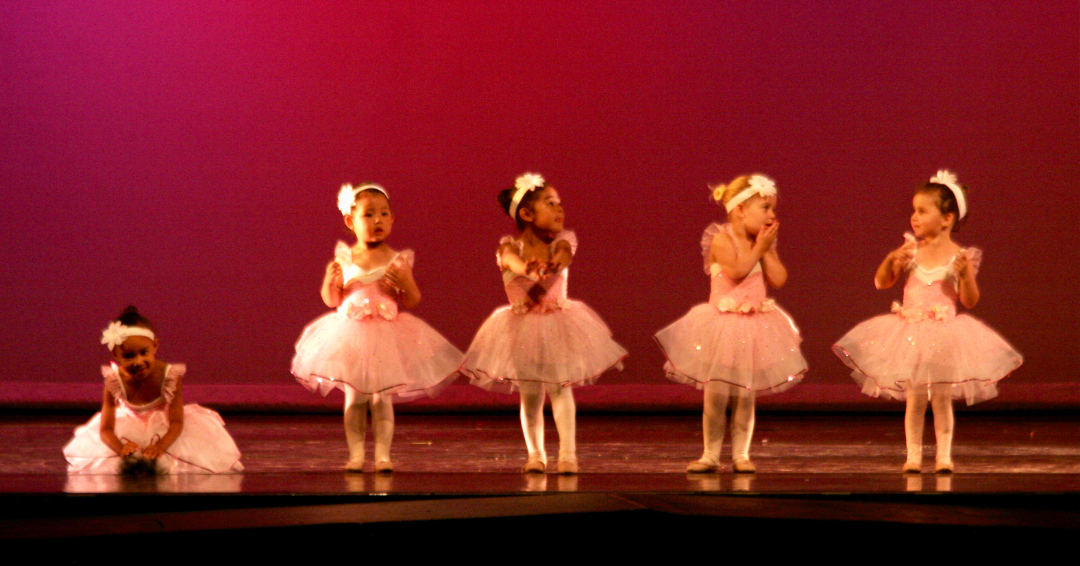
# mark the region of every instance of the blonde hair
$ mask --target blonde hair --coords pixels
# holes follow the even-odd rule
[[[751,178],[762,174],[756,173],[741,175],[735,178],[727,184],[710,185],[713,200],[720,205],[725,205],[732,199],[741,193],[749,187]]]

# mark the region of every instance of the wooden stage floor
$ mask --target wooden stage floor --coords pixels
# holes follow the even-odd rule
[[[49,541],[174,541],[274,540],[283,553],[282,540],[330,534],[406,543],[416,531],[433,540],[480,529],[526,530],[557,522],[568,535],[603,524],[634,532],[675,536],[697,528],[718,529],[758,545],[769,541],[771,529],[779,528],[810,545],[819,532],[847,536],[987,536],[1009,542],[1020,534],[1025,543],[1001,542],[987,557],[1022,556],[1033,540],[1043,549],[1064,548],[1076,555],[1075,536],[1080,533],[1080,418],[1075,414],[958,414],[954,450],[956,474],[933,475],[932,419],[928,416],[925,473],[906,476],[898,472],[905,456],[902,415],[759,413],[751,454],[759,473],[733,475],[728,464],[717,474],[686,474],[685,465],[700,454],[700,415],[578,415],[578,453],[582,472],[576,475],[520,474],[526,452],[516,414],[398,415],[393,454],[396,470],[391,474],[347,474],[341,469],[347,453],[339,417],[265,414],[223,415],[243,454],[244,474],[126,478],[111,476],[67,476],[60,450],[74,428],[91,416],[21,414],[0,416],[0,508],[0,540],[29,547]],[[60,545],[41,561],[72,561],[71,546]],[[557,454],[557,436],[549,417],[548,454]],[[804,556],[797,545],[777,551],[776,558]],[[418,560],[438,547],[410,549]],[[607,548],[603,557],[639,557]],[[713,556],[687,547],[683,557]]]

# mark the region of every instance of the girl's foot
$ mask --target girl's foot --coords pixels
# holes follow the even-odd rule
[[[351,459],[347,462],[345,466],[345,471],[353,473],[358,473],[363,472],[364,463],[364,459]]]
[[[916,474],[921,473],[921,461],[909,460],[905,462],[902,468],[902,473],[914,473]]]
[[[717,463],[712,463],[702,459],[691,462],[688,466],[686,470],[689,473],[714,473],[718,471],[719,467]]]
[[[733,461],[733,471],[736,473],[756,473],[756,468],[748,458],[740,458]]]
[[[578,465],[576,460],[563,460],[561,458],[557,465],[557,472],[560,474],[574,474],[578,473]]]
[[[523,473],[545,473],[546,467],[546,462],[536,459],[529,459],[525,465],[522,470]]]
[[[952,460],[945,460],[936,462],[935,469],[935,474],[952,474],[954,466]]]
[[[375,463],[375,469],[376,473],[389,473],[393,472],[393,466],[391,460],[382,460]]]

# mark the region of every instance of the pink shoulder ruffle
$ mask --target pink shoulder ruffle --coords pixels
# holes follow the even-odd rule
[[[104,389],[115,399],[119,399],[123,398],[123,391],[119,379],[119,375],[117,369],[111,364],[101,365],[101,372],[104,379]]]
[[[570,244],[572,254],[576,255],[576,251],[578,246],[578,241],[575,233],[571,230],[564,230],[555,236],[552,244],[552,248],[558,241],[565,241]]]
[[[161,394],[167,403],[171,403],[175,395],[178,383],[186,371],[186,364],[169,364],[166,369],[162,385]]]
[[[352,263],[352,255],[351,246],[340,240],[336,242],[334,254],[335,261],[344,267]]]
[[[973,275],[977,275],[980,267],[983,256],[983,249],[972,247],[961,250],[967,258],[973,273]]]
[[[701,243],[704,266],[704,270],[708,275],[710,272],[710,259],[711,245],[717,234],[726,229],[727,224],[711,223],[703,232]]]
[[[399,252],[396,257],[394,261],[396,263],[400,262],[406,265],[411,268],[414,266],[415,259],[415,255],[414,251],[410,249],[406,249]]]
[[[503,268],[501,261],[501,247],[508,244],[513,246],[516,249],[519,256],[523,253],[523,244],[511,236],[503,236],[499,241],[499,245],[496,251],[496,261],[499,268]]]

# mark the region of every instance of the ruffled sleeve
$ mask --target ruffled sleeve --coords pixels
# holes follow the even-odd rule
[[[171,403],[174,397],[179,382],[186,371],[186,364],[171,364],[167,366],[163,380],[161,394],[167,403]]]
[[[415,255],[414,251],[410,249],[406,249],[399,252],[396,257],[392,263],[400,263],[405,265],[411,268],[414,266],[415,259]]]
[[[973,275],[977,275],[980,267],[983,256],[983,251],[979,248],[970,247],[961,251],[967,258]]]
[[[710,255],[712,243],[718,233],[720,233],[723,229],[723,225],[716,223],[712,223],[703,232],[701,243],[705,272],[711,274]]]
[[[104,389],[115,399],[123,399],[123,390],[119,380],[119,375],[117,369],[112,364],[101,366],[101,372],[104,379]]]
[[[554,250],[555,245],[560,241],[565,241],[570,245],[572,254],[576,255],[576,251],[578,246],[578,241],[575,233],[570,230],[565,230],[556,235],[552,243],[552,250]]]
[[[501,262],[501,250],[503,246],[508,244],[514,247],[520,257],[523,252],[523,247],[522,243],[516,240],[511,236],[504,236],[499,241],[499,245],[496,251],[496,261],[499,268],[503,270],[503,266]]]
[[[334,252],[335,261],[344,268],[345,267],[352,264],[352,252],[350,246],[344,242],[339,240],[336,244]]]

